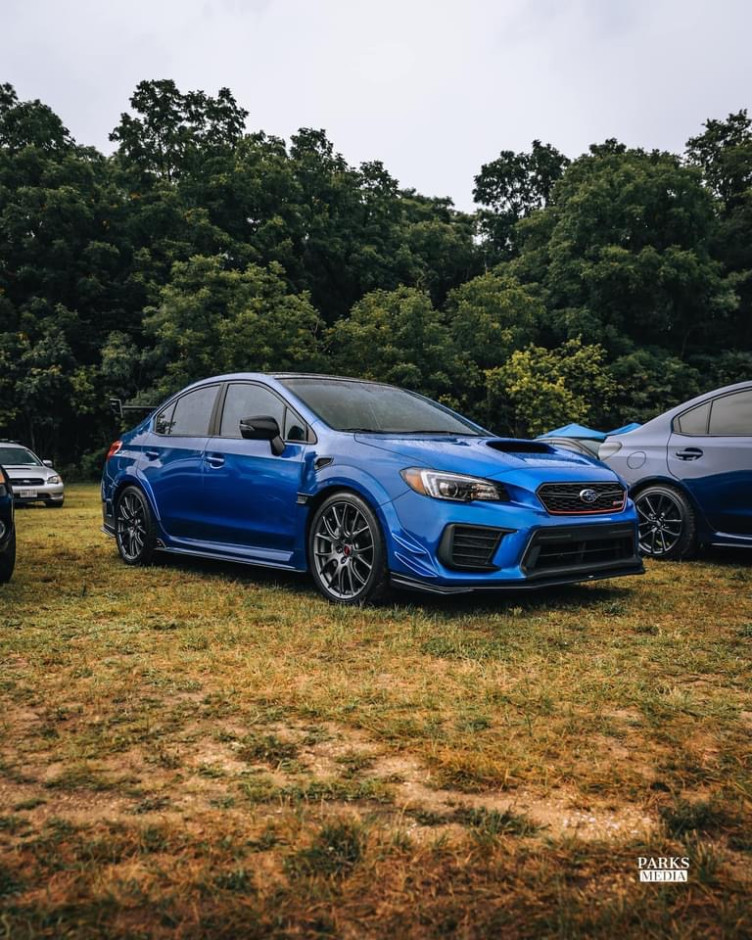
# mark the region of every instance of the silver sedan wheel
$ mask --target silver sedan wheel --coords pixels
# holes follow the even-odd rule
[[[651,493],[636,498],[635,504],[638,514],[639,544],[640,551],[644,554],[656,557],[666,555],[676,546],[683,534],[684,516],[681,504],[667,492]]]

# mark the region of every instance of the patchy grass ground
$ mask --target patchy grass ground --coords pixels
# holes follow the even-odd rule
[[[0,937],[416,937],[740,937],[752,934],[752,783],[750,778],[752,609],[752,557],[716,552],[693,564],[649,565],[647,576],[529,596],[434,601],[405,596],[394,606],[363,610],[335,609],[319,599],[306,579],[238,567],[169,560],[149,569],[126,568],[100,529],[98,489],[72,486],[65,509],[18,511],[19,559],[15,579],[0,590]],[[640,884],[637,856],[689,856],[689,884]]]

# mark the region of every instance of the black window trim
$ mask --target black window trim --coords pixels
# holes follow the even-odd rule
[[[735,396],[741,394],[752,394],[752,388],[743,388],[720,395],[705,400],[687,409],[680,414],[675,416],[672,420],[671,428],[673,433],[686,437],[695,438],[743,438],[752,437],[752,432],[748,433],[734,434],[710,434],[710,424],[715,403],[723,399]],[[678,429],[677,424],[683,416],[696,409],[702,407],[709,403],[708,414],[704,434],[695,433],[691,434]]]
[[[238,379],[224,382],[217,399],[217,406],[210,423],[211,437],[223,440],[239,440],[239,437],[220,435],[222,417],[226,396],[230,385],[252,385],[265,390],[277,398],[285,409],[289,409],[299,420],[305,431],[305,437],[301,440],[290,440],[283,437],[284,443],[296,444],[300,445],[317,443],[317,438],[311,426],[289,402],[272,387],[262,382],[246,379]]]
[[[158,436],[168,438],[185,438],[210,437],[217,417],[217,407],[220,400],[222,388],[222,383],[210,383],[205,385],[201,385],[184,390],[179,393],[173,398],[168,400],[165,405],[159,408],[154,415],[152,431]],[[191,435],[185,434],[174,434],[168,433],[158,430],[158,422],[159,416],[169,409],[172,405],[174,415],[174,409],[182,398],[190,394],[206,389],[211,388],[218,389],[214,402],[208,425],[208,430],[206,434]]]

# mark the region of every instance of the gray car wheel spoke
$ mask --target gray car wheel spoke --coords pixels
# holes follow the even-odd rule
[[[355,598],[366,588],[374,566],[375,548],[374,536],[371,525],[358,507],[348,502],[333,502],[322,514],[316,523],[312,541],[312,562],[321,581],[330,593],[341,599]]]
[[[116,523],[116,533],[118,544],[124,557],[129,560],[136,560],[144,549],[147,531],[145,507],[139,498],[128,492],[118,503]]]

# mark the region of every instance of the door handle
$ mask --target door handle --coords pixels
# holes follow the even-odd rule
[[[159,451],[155,450],[146,450],[145,455],[149,460],[153,460],[157,459],[160,455]]]
[[[223,466],[225,462],[224,456],[217,454],[208,454],[205,459],[211,467],[215,468],[219,468]]]
[[[685,461],[697,459],[703,456],[703,450],[698,448],[687,448],[684,450],[675,452],[676,456],[680,459]]]

